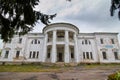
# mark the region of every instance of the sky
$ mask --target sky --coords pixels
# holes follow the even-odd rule
[[[119,33],[118,37],[120,37],[120,20],[118,19],[117,12],[116,12],[114,17],[112,17],[110,16],[110,12],[111,0],[71,0],[71,2],[64,0],[40,0],[40,4],[37,6],[36,6],[35,10],[39,11],[45,14],[49,14],[49,15],[57,13],[57,15],[52,21],[51,19],[51,23],[60,23],[58,22],[70,23],[76,26],[80,29],[80,32],[85,33],[102,32],[117,32]],[[38,22],[34,28],[33,32],[42,32],[43,27],[45,27],[45,25],[40,22],[39,23]],[[2,41],[0,41],[0,48],[2,48]]]

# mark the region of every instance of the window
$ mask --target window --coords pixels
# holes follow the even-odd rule
[[[35,44],[37,44],[37,40],[35,38]]]
[[[85,59],[85,52],[83,52],[83,59]]]
[[[118,53],[116,52],[114,52],[115,59],[118,60]]]
[[[16,58],[19,58],[20,51],[17,51],[16,54]]]
[[[19,43],[22,43],[22,38],[19,38]]]
[[[40,44],[40,41],[38,39],[38,44]]]
[[[39,51],[37,51],[37,55],[36,57],[37,59],[39,55]]]
[[[92,52],[83,52],[83,59],[93,59],[93,57]]]
[[[84,44],[84,41],[82,41],[82,44]]]
[[[29,58],[34,58],[32,59],[37,58],[39,57],[39,51],[30,51]]]
[[[88,44],[87,41],[88,40],[85,40],[85,44]]]
[[[71,53],[71,58],[74,58],[74,53]]]
[[[40,41],[36,39],[34,40],[33,41],[32,39],[31,44],[40,44]]]
[[[50,53],[48,53],[47,56],[47,58],[50,58]]]
[[[103,44],[103,39],[100,39],[101,44]]]
[[[90,44],[91,44],[90,40],[89,43]]]
[[[86,52],[87,59],[89,59],[89,52]]]
[[[114,39],[111,39],[112,44],[114,44]]]
[[[4,58],[8,58],[9,52],[10,51],[6,51]]]
[[[103,59],[107,59],[106,52],[102,52],[103,58]]]
[[[33,39],[31,43],[32,45],[33,43]]]
[[[33,51],[33,57],[31,58],[35,58],[36,53],[37,52]]]
[[[91,59],[93,59],[93,56],[91,51],[90,54]]]
[[[32,57],[32,51],[30,51],[29,59],[30,58]]]

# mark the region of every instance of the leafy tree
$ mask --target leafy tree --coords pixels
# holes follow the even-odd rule
[[[115,10],[118,10],[118,17],[120,21],[120,0],[111,0],[111,9],[110,7],[111,16],[114,16]]]
[[[40,0],[0,0],[0,29],[1,39],[4,39],[2,40],[6,42],[10,40],[11,40],[11,39],[15,33],[16,34],[23,35],[27,33],[32,30],[38,20],[40,20],[43,24],[48,25],[50,23],[49,19],[53,19],[56,15],[57,14],[51,15],[47,15],[40,12],[34,10],[35,6],[38,5],[39,1]]]

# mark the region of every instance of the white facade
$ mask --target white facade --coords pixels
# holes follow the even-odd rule
[[[60,62],[71,63],[69,62],[82,63],[120,63],[120,51],[118,39],[117,34],[119,33],[107,33],[103,32],[95,33],[80,33],[78,28],[75,26],[71,24],[67,23],[56,23],[47,26],[43,28],[43,32],[41,33],[29,33],[23,36],[21,36],[15,35],[11,42],[5,43],[4,44],[2,51],[1,57],[0,58],[0,62],[42,62],[49,62],[53,63]]]

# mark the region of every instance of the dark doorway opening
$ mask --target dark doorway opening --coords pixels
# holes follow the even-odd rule
[[[58,62],[63,62],[63,54],[62,53],[58,53]]]

